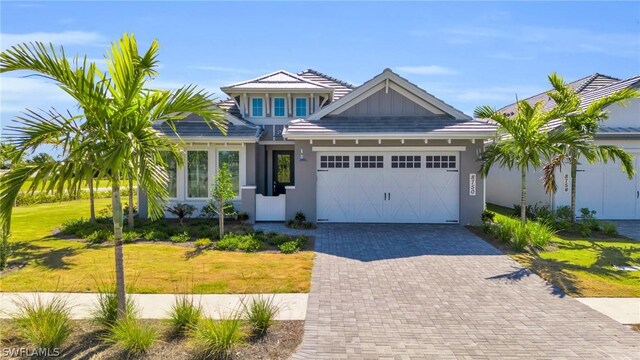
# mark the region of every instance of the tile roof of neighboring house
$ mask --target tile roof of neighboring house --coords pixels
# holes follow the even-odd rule
[[[620,79],[597,73],[571,82],[567,84],[581,94],[595,90],[614,83],[620,81]],[[547,96],[547,91],[522,100],[529,102],[532,105],[538,102],[543,102],[544,106],[544,109],[549,110],[555,107],[555,102]],[[497,110],[508,115],[513,115],[517,108],[515,103],[513,103]]]
[[[285,136],[318,136],[373,134],[379,133],[423,135],[421,134],[456,133],[491,133],[495,132],[496,127],[483,121],[475,120],[459,120],[453,119],[449,116],[417,117],[394,116],[386,117],[350,117],[330,116],[318,121],[310,121],[300,120],[294,121],[287,127]]]
[[[580,94],[582,102],[581,103],[582,108],[586,108],[588,106],[593,102],[597,100],[611,95],[616,92],[626,88],[636,87],[640,85],[640,76],[636,76],[628,79],[622,80],[615,82],[611,83],[607,85],[588,92],[583,92]]]
[[[308,69],[298,73],[299,76],[321,84],[325,85],[334,89],[333,101],[337,100],[350,92],[356,87],[353,85],[322,73],[312,69]]]
[[[199,116],[192,114],[180,121],[174,122],[175,128],[180,137],[186,137],[190,138],[199,137],[224,137],[225,135],[215,126],[210,126]],[[227,129],[227,138],[241,138],[254,139],[259,138],[262,130],[258,127],[247,125],[235,125],[229,121]],[[168,136],[176,137],[177,136],[173,129],[165,122],[155,122],[152,127]]]
[[[221,87],[223,91],[227,92],[231,90],[256,89],[263,89],[267,90],[278,89],[307,89],[314,90],[331,89],[331,87],[305,78],[284,70],[281,70],[268,74],[249,80]]]

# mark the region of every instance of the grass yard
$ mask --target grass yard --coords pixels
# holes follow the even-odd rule
[[[640,297],[640,272],[622,271],[616,270],[613,265],[640,265],[640,242],[620,237],[608,238],[581,238],[559,234],[554,237],[546,250],[536,255],[529,253],[509,253],[509,256],[572,296],[583,297]],[[510,209],[489,205],[487,209],[496,212],[496,216],[508,216],[512,213]]]
[[[153,293],[193,292],[202,293],[266,293],[309,292],[313,255],[312,251],[303,251],[295,254],[226,252],[207,250],[195,255],[192,248],[163,243],[124,244],[126,278],[130,292]],[[114,264],[113,247],[109,245],[90,245],[83,242],[54,238],[50,232],[66,220],[81,217],[88,217],[89,209],[88,199],[69,202],[18,207],[14,209],[12,224],[12,241],[16,246],[16,250],[10,262],[26,263],[24,267],[11,269],[0,277],[0,290],[6,292],[49,291],[96,292],[96,281],[111,281],[114,276]],[[96,199],[97,212],[109,204],[111,199]]]
[[[104,179],[102,180],[95,180],[94,182],[94,186],[96,189],[101,188],[110,188],[111,184],[109,180]],[[33,182],[30,178],[29,180],[25,181],[25,182],[21,188],[21,191],[28,191],[31,186]],[[89,187],[88,183],[86,181],[82,181],[82,187],[83,189],[88,191]],[[128,185],[128,183],[126,183],[122,185],[125,189]],[[136,182],[134,180],[134,186],[136,186]]]

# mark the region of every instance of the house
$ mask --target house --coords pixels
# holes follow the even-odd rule
[[[486,140],[494,136],[496,127],[473,119],[391,71],[386,69],[358,88],[312,69],[295,74],[283,70],[220,88],[231,98],[222,103],[229,125],[227,136],[207,126],[201,119],[192,115],[176,124],[176,130],[183,142],[186,160],[184,168],[170,167],[171,203],[188,203],[200,208],[206,203],[210,187],[220,163],[227,163],[233,175],[237,196],[234,203],[237,210],[247,212],[251,221],[281,221],[292,218],[301,210],[310,221],[325,222],[385,223],[478,223],[485,204],[484,180],[477,176],[479,155]],[[157,130],[179,141],[174,132],[165,124],[155,124]],[[146,196],[141,192],[140,205],[141,216],[146,216]]]
[[[619,162],[597,163],[593,164],[580,160],[576,180],[576,209],[587,208],[596,211],[596,217],[603,219],[640,219],[640,180],[637,173],[631,180],[623,173]],[[623,105],[613,105],[608,108],[609,118],[603,123],[594,141],[599,144],[619,146],[634,156],[634,167],[640,170],[640,99],[634,99]],[[571,179],[569,166],[564,166],[556,175],[559,190],[554,194],[546,194],[542,184],[542,170],[530,171],[527,176],[527,193],[528,203],[547,205],[553,208],[570,204]],[[586,107],[591,103],[624,88],[640,88],[640,76],[622,80],[597,73],[570,83],[582,99],[582,106]],[[520,196],[520,173],[497,167],[490,171],[487,182],[487,202],[510,207],[519,202]],[[530,103],[543,102],[546,109],[550,109],[556,105],[544,92],[526,99]],[[516,109],[516,104],[511,104],[498,111],[511,115]],[[561,121],[552,122],[552,129],[561,126]]]

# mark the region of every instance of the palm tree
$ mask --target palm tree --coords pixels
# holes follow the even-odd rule
[[[552,158],[544,167],[543,175],[545,190],[549,193],[558,191],[555,177],[556,169],[561,167],[563,163],[568,163],[570,167],[571,185],[571,222],[575,222],[576,210],[576,191],[577,169],[580,158],[584,158],[588,163],[615,161],[619,160],[626,175],[631,179],[635,171],[633,167],[633,157],[617,146],[596,144],[593,140],[602,122],[608,119],[607,107],[616,104],[623,104],[627,100],[640,97],[640,92],[630,88],[623,89],[605,97],[592,102],[583,108],[581,97],[556,73],[552,73],[548,78],[554,90],[547,93],[563,111],[559,119],[563,121],[561,131],[570,131],[576,135],[571,142],[564,144],[561,152]]]
[[[150,218],[162,218],[168,198],[168,175],[163,155],[165,151],[181,166],[183,162],[179,146],[152,128],[153,121],[165,121],[175,130],[174,123],[193,113],[202,117],[210,125],[226,131],[225,122],[221,111],[216,107],[210,94],[191,85],[172,91],[149,90],[145,84],[156,74],[158,43],[155,39],[146,52],[140,55],[135,36],[126,34],[112,45],[106,54],[107,72],[103,73],[92,63],[76,61],[73,68],[62,49],[57,52],[54,46],[36,42],[14,46],[0,53],[0,72],[23,70],[31,71],[53,80],[76,101],[83,114],[77,117],[64,116],[54,111],[46,112],[27,111],[10,130],[15,133],[16,145],[21,153],[28,152],[45,143],[57,143],[62,149],[62,159],[56,163],[28,164],[16,168],[0,178],[0,220],[4,234],[9,232],[13,200],[26,179],[32,176],[35,183],[47,183],[51,190],[60,191],[68,180],[73,186],[87,175],[82,163],[90,153],[101,161],[94,163],[97,176],[111,180],[116,281],[119,317],[126,316],[126,308],[122,233],[123,225],[123,214],[120,190],[124,180],[131,177],[148,193]]]
[[[568,140],[571,136],[570,132],[545,131],[550,121],[556,118],[556,111],[546,112],[540,102],[532,105],[525,101],[517,101],[517,111],[513,117],[509,117],[488,106],[481,106],[475,109],[475,117],[493,120],[498,126],[497,136],[483,153],[483,162],[479,171],[481,176],[486,177],[494,164],[498,164],[502,167],[506,167],[510,170],[516,167],[521,173],[521,186],[520,212],[522,224],[526,223],[526,201],[527,197],[526,184],[526,175],[529,169],[537,169],[543,164],[543,160],[551,157],[561,151],[559,144]]]

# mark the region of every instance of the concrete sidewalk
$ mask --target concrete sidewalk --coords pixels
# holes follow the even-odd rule
[[[280,311],[276,318],[278,320],[304,320],[306,316],[308,294],[298,293],[281,294],[220,294],[188,295],[203,306],[205,316],[209,316],[216,319],[227,317],[235,311],[241,308],[241,299],[249,300],[258,296],[269,297],[273,296],[273,303],[279,307]],[[91,312],[97,301],[97,293],[46,293],[0,293],[0,318],[9,318],[17,310],[15,302],[21,299],[33,300],[38,297],[46,301],[51,300],[54,296],[59,295],[66,299],[72,308],[71,315],[73,319],[85,319],[91,317]],[[143,319],[165,319],[175,300],[176,294],[128,294],[133,298],[138,310],[139,317]]]
[[[580,302],[605,315],[623,324],[640,324],[640,298],[575,298]]]

